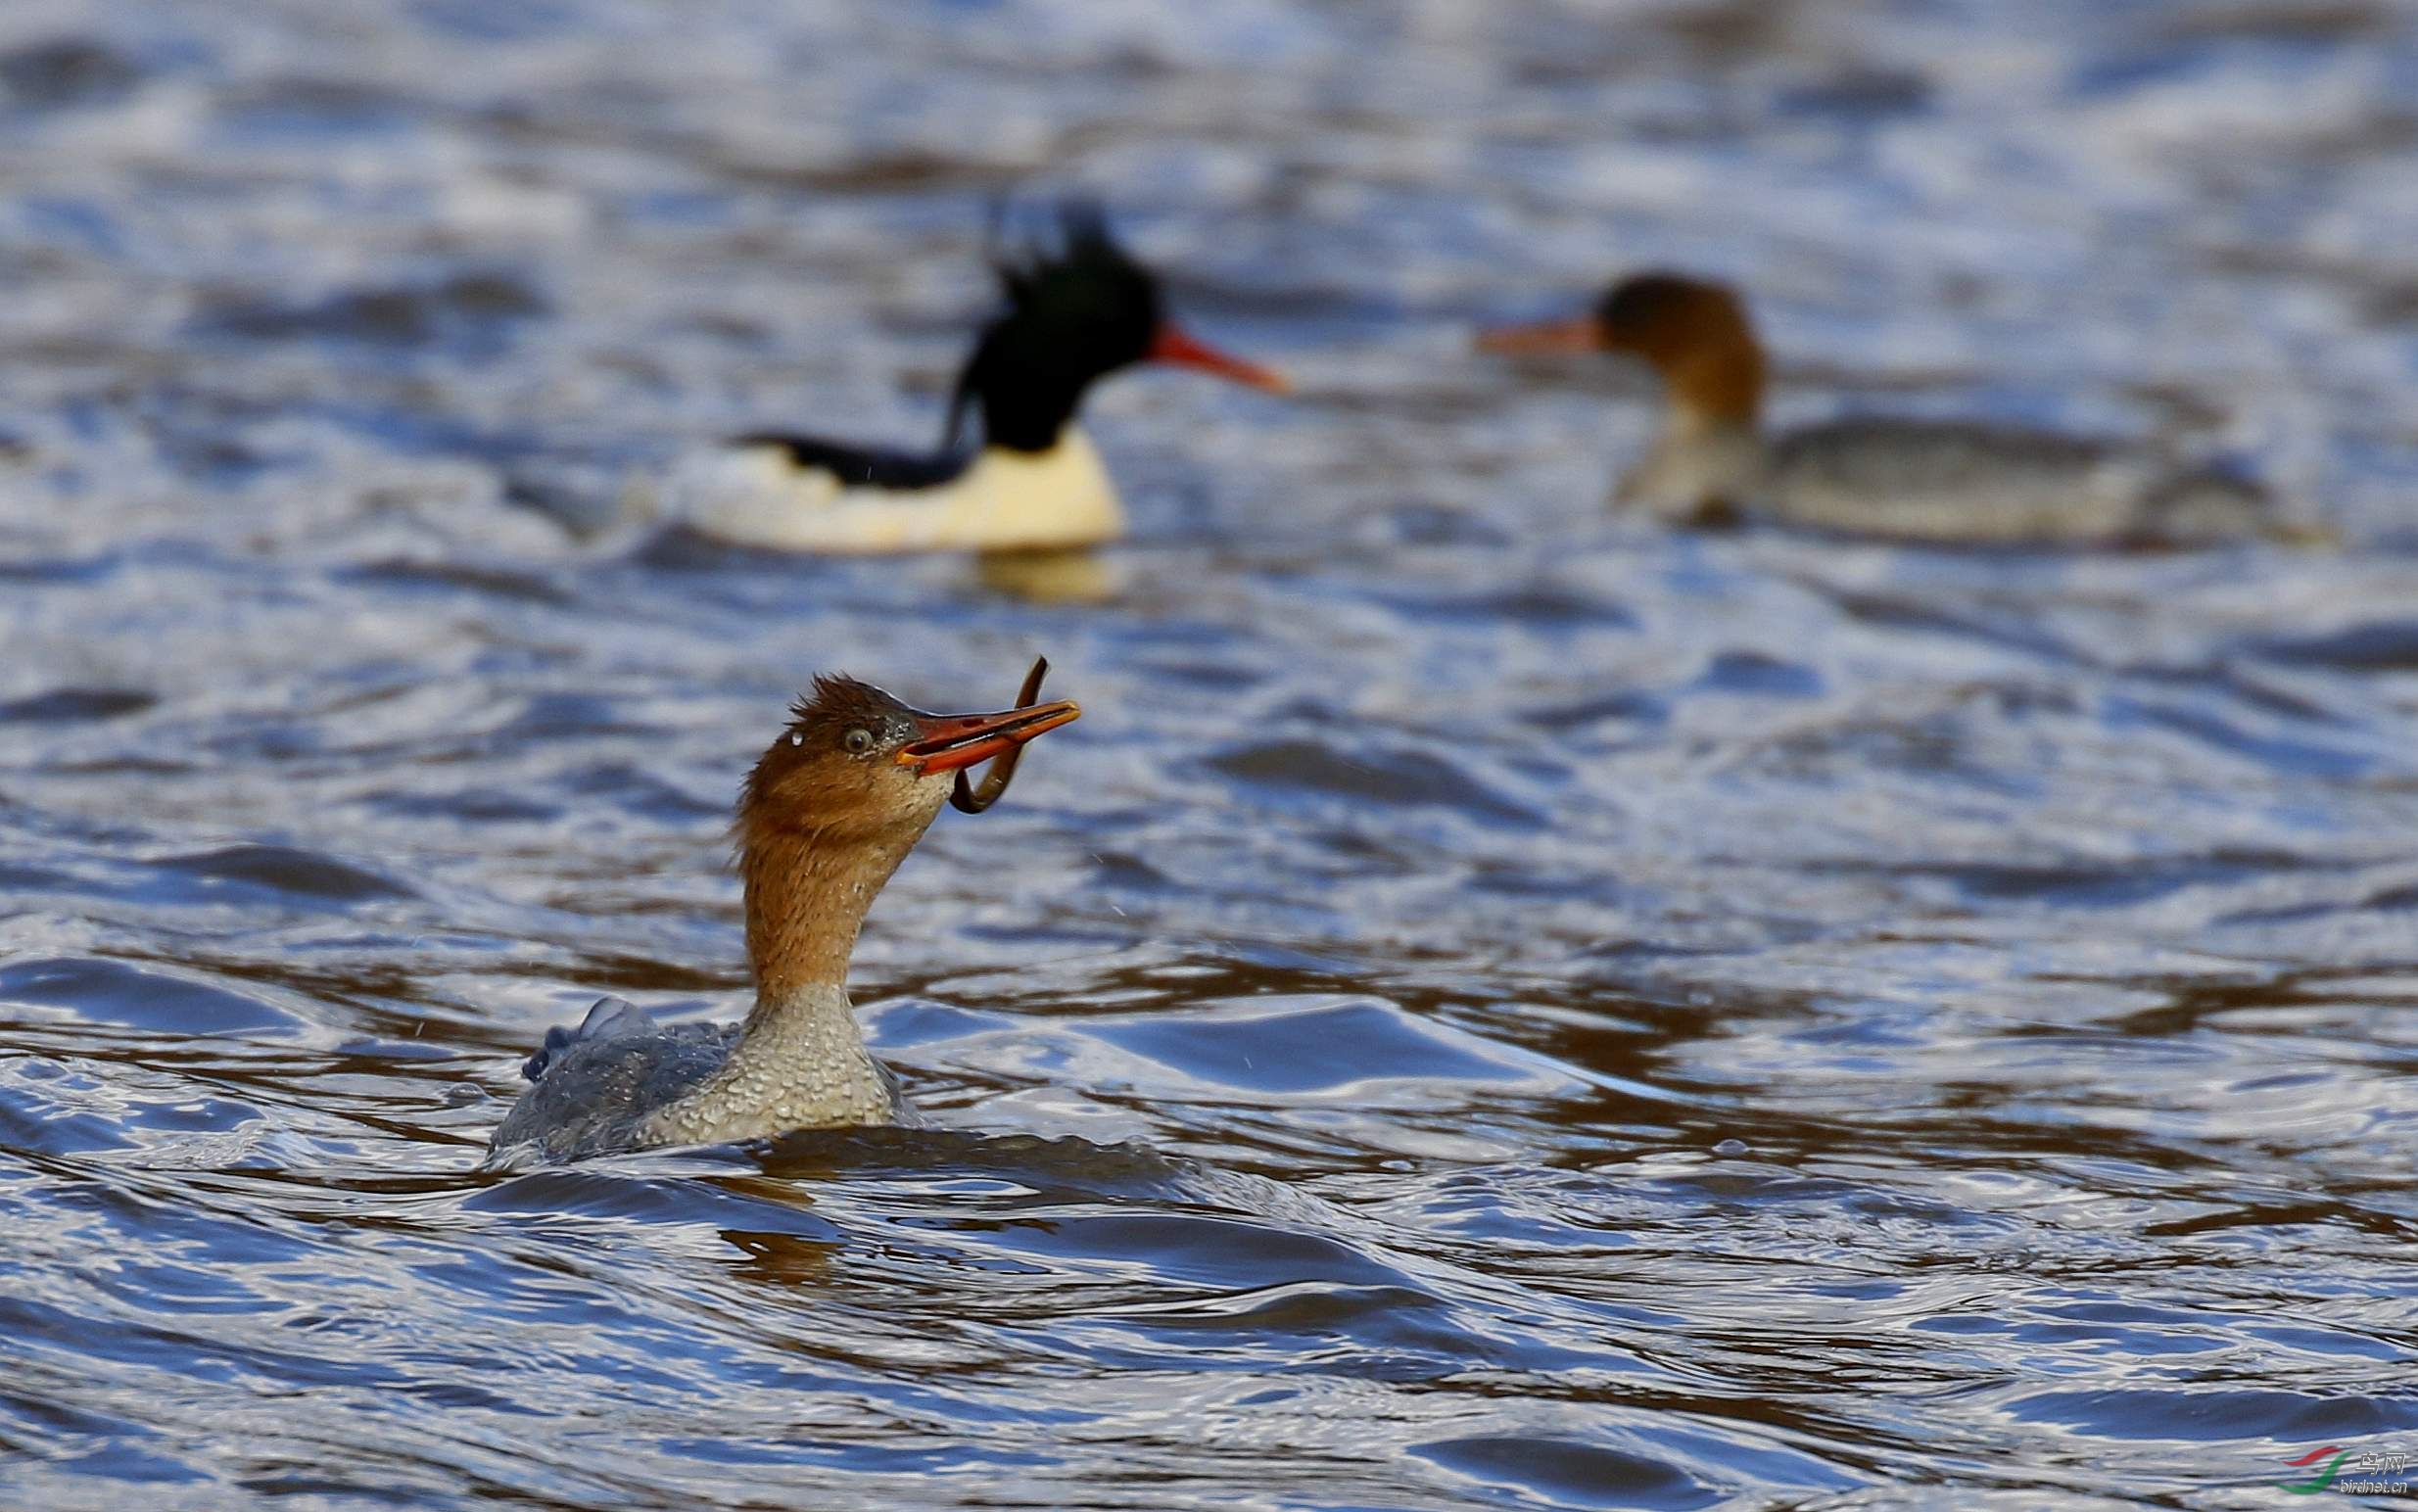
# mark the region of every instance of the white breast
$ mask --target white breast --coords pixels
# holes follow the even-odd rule
[[[1710,506],[1747,507],[1758,500],[1766,466],[1765,447],[1750,425],[1725,421],[1703,421],[1680,414],[1671,418],[1647,454],[1622,478],[1612,497],[1617,506],[1640,509],[1677,524],[1697,520]]]
[[[812,553],[886,553],[925,550],[1012,550],[1078,546],[1117,540],[1123,534],[1123,512],[1097,451],[1080,430],[1069,425],[1050,450],[1033,454],[987,447],[951,482],[921,490],[843,485],[829,469],[799,466],[778,447],[724,448],[676,468],[665,489],[671,515],[704,534],[737,543]]]

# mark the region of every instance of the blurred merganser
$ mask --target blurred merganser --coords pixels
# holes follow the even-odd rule
[[[1158,278],[1115,244],[1098,211],[1077,206],[1064,213],[1061,250],[996,263],[1007,307],[984,328],[956,384],[941,450],[927,454],[887,450],[807,436],[762,433],[740,437],[672,479],[672,510],[700,532],[734,543],[816,553],[881,553],[930,549],[1016,550],[1074,547],[1113,541],[1124,534],[1124,513],[1098,452],[1074,420],[1083,397],[1095,380],[1143,361],[1192,367],[1276,394],[1289,389],[1281,375],[1219,352],[1190,335],[1165,312]],[[969,452],[956,447],[960,423],[969,408],[980,415],[982,444]]]
[[[819,677],[745,781],[735,830],[744,895],[746,945],[755,979],[755,1004],[741,1025],[662,1024],[619,998],[599,1001],[577,1029],[554,1028],[524,1069],[531,1082],[490,1140],[491,1166],[560,1161],[636,1149],[754,1139],[800,1129],[893,1122],[904,1110],[897,1083],[866,1046],[844,986],[847,967],[863,920],[874,899],[947,802],[975,813],[1000,796],[1022,744],[1080,716],[1073,701],[1035,702],[1042,666],[1037,665],[1017,709],[947,717],[913,710],[879,688],[843,677]],[[979,792],[965,781],[966,770],[998,758]]]
[[[2261,488],[2210,466],[2180,466],[2150,451],[2056,432],[1965,421],[1895,417],[1849,417],[1766,438],[1760,427],[1767,359],[1738,297],[1724,285],[1669,272],[1648,272],[1617,282],[1583,317],[1482,333],[1480,349],[1504,354],[1596,351],[1630,354],[1652,365],[1665,385],[1661,431],[1648,453],[1618,485],[1614,499],[1679,522],[1714,523],[1744,512],[1817,530],[1910,541],[1975,543],[2184,543],[2254,534],[2264,526],[2269,500]]]

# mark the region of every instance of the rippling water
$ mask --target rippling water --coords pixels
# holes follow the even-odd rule
[[[2381,3],[1083,5],[86,3],[0,11],[0,1501],[24,1507],[920,1505],[1171,1507],[2270,1505],[2312,1449],[2418,1456],[2418,34]],[[608,989],[664,1010],[730,1013],[744,984],[723,827],[738,775],[810,671],[845,667],[929,705],[1000,702],[1037,650],[1090,716],[1035,751],[1006,805],[941,824],[876,911],[856,975],[871,1031],[939,1127],[483,1177],[472,1166],[533,1040]],[[1679,536],[1604,514],[1605,482],[1646,432],[1643,384],[1607,367],[1517,368],[1465,354],[1473,321],[1545,312],[1646,261],[1741,277],[1778,348],[1784,417],[1871,405],[2039,419],[2237,453],[2345,545],[2098,558],[1887,550],[1775,535]],[[985,206],[1100,192],[1205,335],[1294,371],[1292,402],[1165,375],[1117,380],[1092,415],[1138,523],[1088,602],[1016,592],[955,561],[801,564],[612,523],[684,444],[766,423],[926,436],[983,287]]]

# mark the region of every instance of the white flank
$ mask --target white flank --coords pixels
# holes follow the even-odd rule
[[[937,487],[906,490],[844,485],[828,469],[798,466],[779,447],[727,447],[679,466],[666,484],[671,516],[705,534],[736,543],[812,553],[875,554],[928,550],[993,551],[1086,545],[1117,540],[1123,533],[1123,512],[1096,449],[1078,428],[1069,425],[1050,450],[1034,454],[985,447],[959,478]]]

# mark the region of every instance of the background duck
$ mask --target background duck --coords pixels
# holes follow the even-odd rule
[[[2270,501],[2262,488],[2210,466],[2181,465],[2155,450],[2042,429],[1916,417],[1849,417],[1767,436],[1761,425],[1768,360],[1736,293],[1716,282],[1659,270],[1624,278],[1581,317],[1482,333],[1481,350],[1508,354],[1595,351],[1629,354],[1649,363],[1662,379],[1665,399],[1660,431],[1647,455],[1621,479],[1614,499],[1682,522],[1713,523],[1744,511],[1814,529],[1912,541],[1983,543],[2190,543],[2252,534],[2266,525]]]
[[[1079,206],[1064,212],[1061,249],[997,265],[1007,307],[984,328],[957,382],[941,448],[929,454],[870,448],[814,436],[768,432],[741,436],[675,478],[670,492],[674,513],[704,534],[738,543],[823,553],[876,553],[932,549],[1016,550],[1083,546],[1119,539],[1126,521],[1114,486],[1075,415],[1093,382],[1142,361],[1191,367],[1270,392],[1288,390],[1279,374],[1221,353],[1190,335],[1166,313],[1158,278],[1114,242],[1098,211]],[[980,419],[981,443],[970,451],[957,446],[962,421],[970,409]]]

